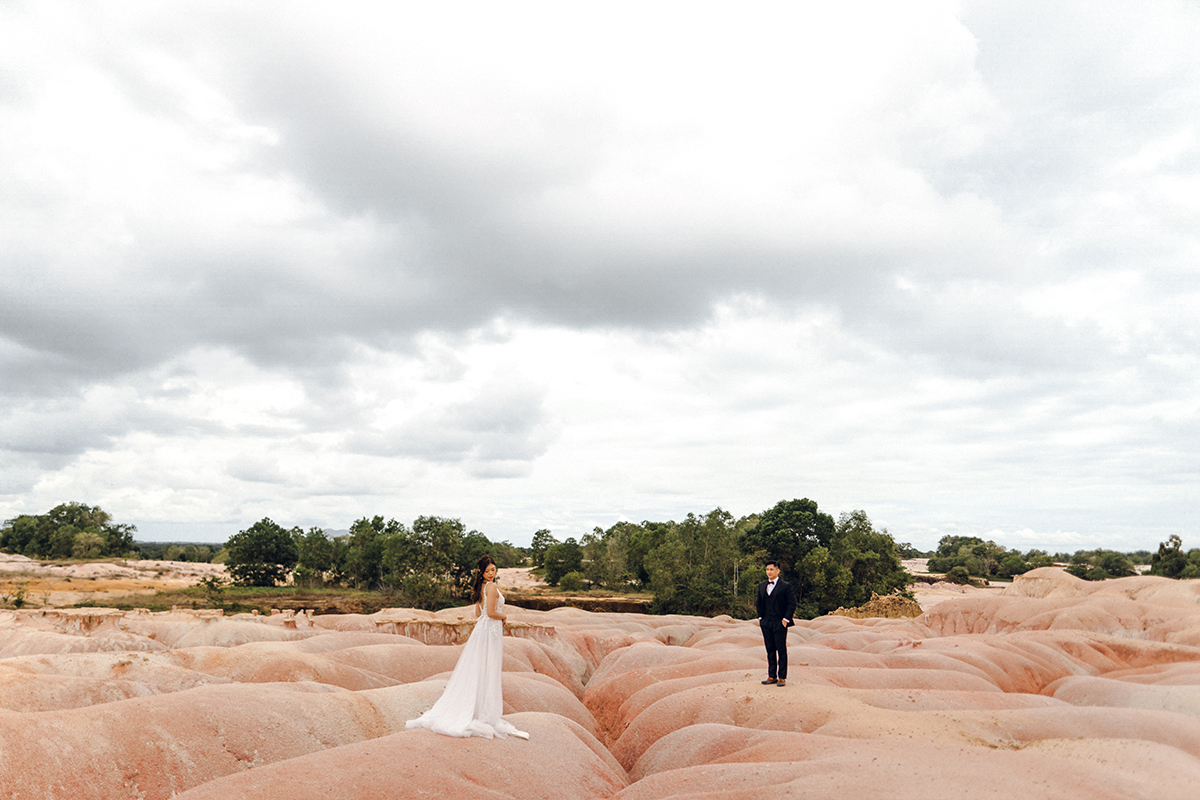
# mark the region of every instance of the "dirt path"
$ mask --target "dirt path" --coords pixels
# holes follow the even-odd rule
[[[497,581],[502,589],[509,588],[518,591],[527,591],[535,589],[549,588],[547,584],[532,573],[532,567],[522,567],[520,568],[504,568],[498,569]]]

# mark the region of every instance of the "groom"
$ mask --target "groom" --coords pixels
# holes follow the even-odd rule
[[[756,607],[767,653],[768,678],[761,682],[765,685],[785,686],[787,674],[787,638],[788,626],[792,625],[796,604],[796,599],[791,585],[779,578],[780,570],[777,561],[768,560],[765,567],[768,580],[759,584]]]

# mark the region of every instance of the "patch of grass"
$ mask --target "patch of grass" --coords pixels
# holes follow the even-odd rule
[[[26,605],[26,596],[28,592],[29,580],[19,580],[11,584],[3,590],[0,590],[0,601],[7,603],[11,603],[14,608],[19,609]]]
[[[230,614],[257,611],[262,614],[268,614],[272,608],[298,610],[311,609],[316,613],[372,613],[393,604],[386,595],[376,592],[334,587],[303,587],[291,586],[261,587],[223,586],[218,595],[202,584],[184,588],[164,590],[152,594],[114,596],[101,601],[87,601],[71,606],[77,608],[102,607],[130,610],[142,608],[152,611],[168,611],[173,607],[193,609],[219,608]]]
[[[573,591],[565,589],[561,586],[554,587],[539,587],[536,593],[604,598],[652,599],[653,595],[647,591],[622,591],[599,587],[595,587],[583,590]],[[515,593],[529,593],[522,590],[512,589],[506,590]]]
[[[168,611],[173,607],[169,604],[160,604],[147,599],[143,596],[130,595],[121,597],[111,598],[103,602],[90,600],[70,605],[65,608],[109,608],[126,611],[142,608],[153,612]]]

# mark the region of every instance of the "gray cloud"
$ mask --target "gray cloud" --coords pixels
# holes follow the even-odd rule
[[[510,477],[528,474],[531,462],[545,452],[553,440],[557,426],[547,416],[543,406],[543,392],[518,384],[503,385],[493,382],[469,400],[451,403],[424,411],[401,423],[381,430],[361,430],[351,435],[347,444],[352,451],[377,456],[409,456],[432,462],[464,462],[473,475],[480,477]]]
[[[377,302],[399,311],[384,323],[393,329],[471,327],[504,312],[569,325],[689,326],[706,318],[713,300],[731,292],[760,292],[825,298],[873,290],[875,273],[920,268],[955,257],[958,248],[916,239],[897,248],[895,241],[824,241],[817,221],[795,220],[788,245],[765,245],[755,231],[739,231],[737,222],[714,228],[707,218],[691,216],[643,221],[658,230],[629,230],[629,220],[609,219],[612,209],[585,205],[559,216],[543,203],[558,193],[570,204],[618,153],[620,119],[597,117],[594,111],[572,114],[560,97],[530,99],[517,94],[489,97],[481,113],[496,113],[492,105],[506,104],[496,142],[450,141],[421,126],[429,111],[413,104],[423,101],[459,106],[463,99],[421,92],[420,75],[404,75],[407,62],[393,72],[370,73],[334,63],[311,32],[289,27],[269,47],[226,45],[226,87],[234,93],[246,118],[279,131],[270,166],[296,176],[334,210],[376,219],[396,232],[392,250],[361,266],[375,295],[346,298],[345,311],[379,321]],[[688,199],[743,215],[752,212],[710,186],[711,196]],[[804,169],[794,155],[786,170]],[[631,198],[653,204],[654,197]]]
[[[230,460],[226,468],[226,473],[230,476],[239,480],[251,483],[261,483],[279,485],[286,485],[288,481],[276,458],[265,454],[245,454]]]
[[[27,456],[46,468],[58,468],[69,462],[73,457],[89,449],[109,447],[114,438],[132,426],[124,410],[105,404],[89,403],[79,399],[69,398],[49,403],[27,404],[5,408],[0,421],[0,449]]]
[[[1012,18],[976,11],[966,19],[980,28],[978,75],[965,60],[935,78],[948,99],[924,121],[900,123],[893,134],[936,138],[961,112],[982,130],[964,152],[915,147],[919,160],[887,152],[887,133],[872,145],[885,167],[914,171],[915,184],[905,190],[847,174],[849,191],[881,190],[885,204],[864,204],[860,221],[799,216],[775,229],[776,241],[742,218],[756,206],[716,194],[727,187],[708,184],[692,203],[731,213],[723,226],[693,208],[664,212],[677,197],[630,197],[651,210],[642,223],[617,215],[586,189],[629,147],[621,118],[559,94],[526,95],[499,85],[466,98],[437,94],[413,68],[438,69],[402,60],[392,73],[374,41],[361,43],[368,55],[352,60],[318,29],[289,23],[269,43],[248,34],[268,23],[259,12],[222,8],[180,24],[164,13],[135,28],[94,63],[131,106],[205,140],[220,140],[221,133],[200,128],[184,84],[169,86],[129,54],[156,47],[195,70],[194,42],[201,41],[219,66],[196,72],[230,100],[243,122],[273,129],[279,144],[244,147],[234,169],[257,179],[293,178],[325,208],[272,230],[254,220],[188,219],[191,201],[168,194],[156,214],[123,214],[134,244],[95,266],[54,267],[63,254],[35,242],[28,269],[49,271],[34,290],[8,297],[3,335],[41,357],[43,382],[54,392],[64,379],[87,380],[149,366],[198,343],[226,344],[264,364],[334,363],[345,355],[342,337],[392,343],[421,330],[464,330],[501,315],[570,326],[679,327],[701,323],[717,300],[740,292],[789,302],[833,304],[878,340],[940,353],[944,342],[984,342],[1033,325],[1005,296],[1032,270],[1052,273],[1064,264],[1018,251],[1003,254],[1005,233],[982,203],[951,212],[963,190],[1002,202],[1021,225],[1071,224],[1060,219],[1063,192],[1094,190],[1094,175],[1156,129],[1123,119],[1119,137],[1095,110],[1157,107],[1171,83],[1150,94],[1139,84],[1082,92],[1115,71],[1104,52],[1086,54],[1097,67],[1057,68],[1043,81],[1045,47],[1020,45],[1028,31],[1007,31]],[[952,293],[954,283],[982,278],[995,284],[980,307],[966,298],[945,307],[907,304],[892,281],[907,273]],[[1031,348],[1034,363],[1054,354],[1037,343],[1078,336],[1043,319],[1024,347],[976,347],[975,358],[1004,361]],[[468,126],[473,112],[497,127],[494,141],[430,126],[430,103],[444,102]],[[925,202],[943,224],[907,237],[891,218],[911,198]],[[1040,27],[1034,42],[1048,42],[1081,20],[1069,17]],[[803,174],[807,155],[797,150],[775,166]],[[1088,122],[1064,139],[1063,116]],[[994,91],[998,110],[968,97]],[[805,207],[803,184],[783,200]],[[357,242],[341,238],[346,225],[360,228]]]
[[[973,383],[976,395],[948,399],[950,426],[929,406],[905,418],[953,449],[983,447],[1010,468],[1036,450],[1044,477],[1077,471],[1095,481],[1172,482],[1189,473],[1197,340],[1196,206],[1200,77],[1193,51],[1200,20],[1186,7],[967,3],[959,18],[947,7],[881,8],[869,21],[832,12],[800,27],[783,5],[755,18],[697,10],[665,20],[639,8],[639,25],[623,26],[619,7],[548,36],[523,32],[518,12],[371,9],[400,15],[386,21],[316,4],[294,4],[285,17],[271,6],[100,8],[64,5],[58,20],[31,6],[0,8],[0,260],[0,457],[20,492],[87,453],[117,453],[136,434],[229,449],[251,440],[291,455],[214,457],[222,476],[279,490],[331,482],[364,495],[404,490],[417,479],[399,467],[376,484],[354,457],[488,477],[526,478],[588,414],[566,418],[510,364],[479,390],[463,355],[492,335],[498,351],[525,352],[509,328],[642,337],[642,356],[714,323],[729,303],[784,320],[824,314],[844,365],[896,364],[917,374],[901,391],[827,365],[851,390],[887,399],[923,380]],[[737,380],[756,386],[795,364],[752,355],[772,352],[778,334],[760,331],[756,343],[731,352],[696,390]],[[798,389],[783,383],[723,406],[747,416],[789,406]],[[655,383],[654,368],[640,365],[624,377],[635,392]],[[348,474],[334,475],[304,461],[314,449]],[[1014,426],[1012,448],[982,418]],[[1095,447],[1060,445],[1067,431]],[[233,385],[254,400],[220,398]],[[714,440],[693,432],[697,451]]]

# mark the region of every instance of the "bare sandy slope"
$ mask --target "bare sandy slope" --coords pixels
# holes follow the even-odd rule
[[[108,598],[131,594],[147,594],[190,586],[211,575],[226,575],[224,564],[164,561],[120,560],[59,565],[47,564],[19,555],[0,553],[0,595],[13,596],[19,587],[23,589],[25,604],[30,607],[65,607],[88,601],[104,602]],[[499,582],[504,588],[519,591],[546,588],[546,584],[531,573],[531,568],[507,568],[499,571]]]
[[[101,602],[108,598],[131,594],[147,594],[190,586],[211,575],[225,575],[225,567],[221,564],[167,561],[121,560],[72,564],[47,564],[19,555],[0,553],[0,594],[12,597],[19,589],[23,591],[25,604],[32,607],[65,607],[90,600]]]
[[[516,568],[502,568],[498,570],[497,581],[501,588],[505,590],[510,589],[517,591],[524,591],[548,588],[548,584],[532,573],[532,567],[518,567]]]
[[[459,740],[403,726],[437,699],[472,623],[467,608],[435,613],[393,608],[373,615],[223,617],[214,612],[162,613],[40,609],[0,612],[0,787],[16,798],[346,798],[461,796],[492,798],[870,798],[1021,797],[1105,800],[1193,798],[1200,781],[1200,582],[1141,577],[1086,584],[1056,569],[1042,569],[997,592],[953,592],[914,620],[823,618],[799,624],[790,634],[791,669],[786,687],[764,686],[765,658],[755,623],[731,619],[591,613],[565,608],[543,613],[510,607],[503,675],[506,711],[532,740]]]
[[[88,601],[103,602],[107,599],[129,594],[147,594],[190,586],[211,575],[226,575],[224,565],[189,562],[121,560],[60,565],[43,563],[23,556],[0,553],[0,595],[12,596],[18,587],[23,587],[25,603],[29,607],[65,607]],[[994,593],[1001,591],[1003,587],[976,588],[944,583],[934,585],[919,583],[912,587],[917,600],[925,611],[945,599],[960,598],[965,594]],[[503,589],[519,592],[549,589],[548,585],[533,573],[530,567],[499,569],[498,581]],[[924,559],[904,563],[914,573],[924,570]]]

